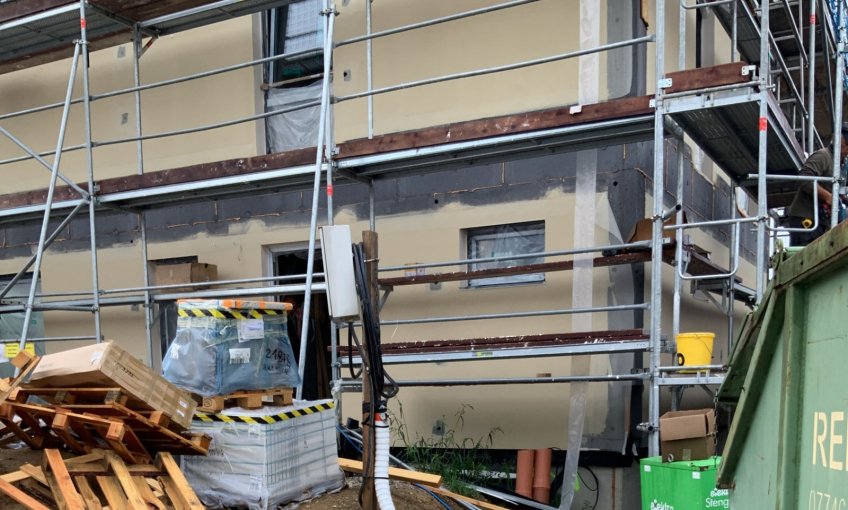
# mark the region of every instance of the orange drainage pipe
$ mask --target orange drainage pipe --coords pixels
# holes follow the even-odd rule
[[[517,453],[516,480],[516,493],[527,498],[532,498],[533,494],[534,460],[535,454],[534,450],[519,450]]]
[[[532,499],[543,504],[549,504],[550,500],[551,484],[551,471],[552,449],[548,448],[535,450],[534,474],[532,488]]]

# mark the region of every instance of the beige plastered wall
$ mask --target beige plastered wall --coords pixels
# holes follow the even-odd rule
[[[248,68],[198,80],[143,91],[141,95],[143,133],[151,134],[195,127],[252,115],[261,110],[262,94],[258,87],[257,70]],[[258,28],[256,17],[243,17],[214,25],[158,39],[141,59],[141,82],[145,84],[257,59],[254,36]],[[250,122],[221,129],[144,142],[145,172],[258,154],[265,150],[261,128]],[[69,59],[0,75],[0,112],[11,112],[63,101],[71,65]],[[92,136],[95,141],[115,140],[136,136],[136,115],[134,94],[128,94],[92,102]],[[91,93],[96,95],[133,86],[133,61],[131,44],[92,52],[90,71]],[[56,146],[61,116],[61,108],[0,121],[1,125],[36,151],[53,151]],[[136,142],[94,148],[94,174],[97,179],[133,174],[137,172]],[[35,161],[0,166],[0,175],[4,175],[2,193],[47,188],[50,173]],[[77,182],[87,181],[86,151],[79,150],[63,154],[61,172]],[[82,104],[71,107],[65,143],[66,148],[83,143],[85,128]],[[0,137],[0,155],[4,160],[26,154],[5,137]],[[74,98],[82,97],[81,63],[75,82]]]
[[[390,37],[375,43],[375,86],[535,58],[577,49],[577,0],[544,0],[520,8],[520,17],[504,12],[430,28],[416,35]],[[461,435],[479,439],[497,427],[495,447],[565,446],[569,395],[568,384],[404,389],[399,396],[413,436],[429,434],[434,421],[444,416],[450,427],[454,414],[470,403]],[[529,69],[382,96],[375,101],[376,133],[380,133],[556,106],[576,102],[576,59]],[[574,196],[554,191],[543,199],[509,205],[444,207],[432,213],[378,218],[382,264],[390,265],[464,257],[461,230],[466,228],[532,220],[546,221],[546,250],[568,249],[572,244]],[[447,282],[438,291],[422,285],[396,290],[383,313],[385,319],[569,308],[572,294],[569,273],[549,273],[544,284],[470,290]],[[145,133],[176,129],[252,114],[257,111],[257,75],[247,70],[143,94]],[[270,227],[258,221],[233,225],[229,236],[199,236],[174,242],[150,244],[150,259],[196,255],[204,262],[217,264],[222,280],[268,274],[268,248],[305,243],[307,226]],[[254,58],[255,19],[244,18],[159,40],[141,62],[144,83]],[[146,171],[255,154],[263,144],[254,124],[247,124],[219,131],[145,143]],[[571,331],[568,315],[387,328],[382,333],[385,342]],[[540,359],[389,367],[398,379],[529,377],[542,373],[569,375],[570,358]],[[0,109],[7,111],[60,100],[68,66],[66,61],[0,77]],[[491,1],[396,1],[388,7],[375,3],[375,31],[497,2]],[[46,256],[42,272],[45,293],[91,289],[90,256],[85,251]],[[142,285],[140,247],[132,245],[98,251],[101,285],[106,288]],[[127,306],[103,310],[103,333],[143,359],[147,354],[142,312]],[[131,96],[94,104],[95,139],[131,136],[134,132],[134,109]],[[92,54],[93,93],[131,85],[132,57],[118,57],[117,47]],[[53,149],[58,113],[3,124],[40,150]],[[364,90],[364,45],[353,45],[336,52],[336,75],[350,68],[351,82],[336,79],[336,95]],[[95,150],[96,177],[102,178],[135,172],[135,144]],[[343,104],[337,108],[337,140],[365,136],[365,100]],[[56,312],[45,315],[47,336],[92,334],[91,320],[83,315]],[[585,433],[598,434],[605,423],[607,402],[605,385],[592,385]],[[340,7],[337,40],[361,33],[364,25],[363,1]],[[687,305],[683,328],[703,329],[721,320],[711,305]],[[32,180],[42,169],[31,163],[14,166],[16,178],[3,192],[44,186],[45,180]],[[594,269],[594,305],[605,305],[609,280],[607,268]],[[85,159],[80,152],[67,154],[62,172],[82,181]],[[345,211],[339,211],[336,222],[351,224],[355,238],[367,226]],[[67,145],[82,140],[79,109],[74,109]],[[664,270],[666,331],[670,331],[670,267]],[[344,397],[344,414],[356,417],[359,395]],[[0,273],[16,272],[24,259],[0,260]],[[594,357],[591,371],[604,374],[610,369],[606,357]],[[594,315],[593,328],[608,329],[604,314]],[[596,226],[597,240],[608,234],[606,225]],[[3,154],[15,153],[5,140],[0,147]],[[121,124],[121,114],[128,113],[128,123]],[[606,204],[606,196],[598,195],[598,204]],[[71,346],[49,346],[52,351]]]

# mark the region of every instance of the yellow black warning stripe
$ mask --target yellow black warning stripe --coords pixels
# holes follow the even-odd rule
[[[286,313],[282,310],[262,309],[236,310],[230,309],[224,310],[217,308],[179,308],[178,313],[179,317],[190,318],[212,317],[219,319],[234,319],[238,320],[253,319],[260,319],[264,316],[276,316]]]
[[[240,416],[220,414],[211,414],[196,412],[193,419],[203,422],[245,423],[252,424],[271,424],[294,419],[303,416],[329,410],[334,408],[334,402],[328,402],[277,414],[261,416]]]

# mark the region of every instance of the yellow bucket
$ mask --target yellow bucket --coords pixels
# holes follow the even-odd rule
[[[715,334],[710,332],[690,332],[677,334],[677,366],[692,366],[707,365],[711,364],[712,358],[712,352]]]

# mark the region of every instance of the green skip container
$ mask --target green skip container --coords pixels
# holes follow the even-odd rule
[[[642,459],[640,469],[642,506],[642,510],[685,510],[730,509],[728,490],[716,488],[717,471],[721,461],[720,457],[694,461],[662,462],[662,458],[658,456]]]

